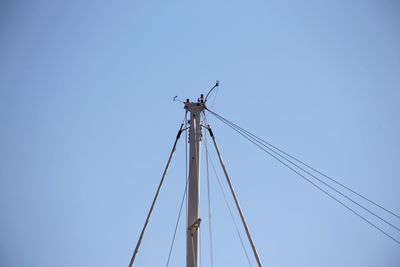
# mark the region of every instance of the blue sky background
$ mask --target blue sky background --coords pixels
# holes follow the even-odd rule
[[[400,192],[399,170],[400,162],[400,87],[400,7],[397,1],[129,1],[3,1],[0,7],[0,266],[127,266],[184,113],[182,104],[172,101],[173,97],[196,99],[200,93],[206,93],[218,78],[221,82],[214,107],[215,111],[263,137],[399,214]],[[318,191],[214,119],[209,118],[265,266],[400,266],[400,246]],[[165,266],[169,247],[184,185],[184,142],[182,138],[135,266]],[[215,179],[211,177],[214,224],[215,266],[248,266]],[[185,266],[184,224],[182,219],[170,266]],[[209,266],[206,210],[203,202],[202,266]],[[400,240],[400,233],[385,227],[394,236]],[[400,221],[385,216],[398,226]],[[202,200],[207,198],[203,187]]]

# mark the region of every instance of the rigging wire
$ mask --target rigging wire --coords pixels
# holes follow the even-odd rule
[[[328,179],[338,185],[348,190],[356,195],[360,197],[390,214],[400,219],[400,216],[392,211],[389,210],[376,202],[365,196],[357,192],[353,189],[334,179],[321,171],[318,170],[283,150],[250,132],[236,124],[232,122],[218,114],[208,109],[207,109],[210,113],[217,117],[218,117],[222,120],[223,120],[247,134],[267,146],[280,152],[306,167],[315,172]]]
[[[227,182],[236,206],[238,212],[247,236],[248,240],[250,244],[255,258],[259,267],[262,267],[261,259],[260,258],[257,251],[254,241],[252,237],[247,223],[244,216],[243,212],[241,208],[236,194],[234,188],[227,170],[222,158],[220,151],[216,142],[216,138],[208,124],[207,129],[208,129],[214,145],[219,161]]]
[[[195,254],[194,245],[193,235],[191,235],[192,252],[194,256]],[[197,267],[196,261],[195,257],[193,257],[193,263],[195,267]]]
[[[186,182],[185,180],[186,186],[186,193],[188,189],[188,174],[189,176],[188,169],[188,131],[186,131],[185,134],[185,172]],[[186,216],[186,223],[188,220],[188,203],[186,200],[186,210],[185,208]],[[185,123],[186,127],[185,128],[187,129],[188,120],[187,117],[188,113],[186,111],[185,118]]]
[[[177,231],[183,206],[184,203],[187,196],[188,184],[189,174],[191,170],[191,167],[188,173],[188,133],[186,130],[185,139],[185,187],[183,196],[181,201],[180,208],[178,215],[171,244],[170,247],[168,258],[166,266],[168,267],[169,265],[170,259],[172,252]],[[188,120],[187,119],[187,113],[186,111],[185,118],[185,129],[187,129]],[[186,220],[187,222],[188,214],[188,205],[186,201]],[[191,238],[192,248],[192,250],[194,250],[193,243],[193,235]],[[196,263],[194,260],[194,264],[196,265]]]
[[[217,173],[215,166],[211,157],[210,156],[208,151],[207,151],[210,162],[215,175],[216,176],[219,187],[222,193],[223,198],[230,215],[232,221],[235,227],[236,232],[241,244],[243,250],[250,267],[252,266],[251,263],[249,256],[245,247],[243,239],[240,233],[239,228],[234,218],[233,213],[228,202],[227,197],[224,190],[218,174]]]
[[[215,94],[211,105],[211,108],[213,108],[216,100],[218,96],[219,88],[219,87],[215,90]]]
[[[207,135],[207,131],[205,131],[205,142],[207,158],[209,159],[215,175],[216,177],[226,205],[230,214],[231,219],[235,227],[236,232],[240,241],[242,248],[245,254],[250,267],[252,266],[251,263],[249,256],[246,249],[238,227],[229,204],[224,190],[223,189],[222,184],[219,177],[214,164],[208,150]],[[204,111],[203,113],[204,121],[205,125],[208,125],[206,113]],[[203,126],[204,128],[209,130],[209,126]]]
[[[294,166],[306,173],[320,182],[334,191],[363,209],[372,215],[376,217],[390,226],[399,231],[400,231],[400,228],[399,228],[385,219],[375,213],[357,202],[327,183],[314,175],[300,166],[289,159],[288,159],[277,152],[266,146],[262,144],[260,145],[262,145],[270,151],[276,155],[290,163]],[[255,138],[252,139],[258,142]],[[228,120],[227,123],[229,123],[230,124]],[[231,127],[236,127],[234,126],[233,126]]]
[[[170,164],[172,159],[172,157],[176,149],[176,146],[179,139],[183,130],[183,126],[184,124],[182,123],[179,130],[177,135],[173,146],[168,159],[167,162],[166,166],[163,173],[155,195],[153,199],[152,203],[147,216],[143,227],[139,238],[137,243],[133,254],[128,267],[132,267],[135,260],[138,252],[146,230],[152,213],[155,205],[158,198],[158,196],[164,181]]]
[[[272,157],[304,179],[318,189],[333,199],[359,217],[376,229],[400,245],[400,241],[386,232],[366,218],[347,205],[331,194],[322,188],[296,170],[267,150],[265,145],[264,148],[257,139],[253,138],[245,133],[246,132],[241,131],[219,117],[219,115],[214,112],[210,111],[210,113],[220,120],[225,124],[241,135],[249,141],[261,149]],[[380,217],[371,212],[373,214],[377,217],[380,218]]]
[[[180,219],[183,206],[184,203],[187,195],[188,176],[187,169],[187,142],[185,142],[185,158],[186,162],[185,171],[185,187],[182,199],[180,205],[180,207],[177,220],[176,221],[173,237],[171,243],[167,261],[166,266],[167,267],[169,266],[169,264],[173,248],[176,236],[178,226],[179,226]],[[187,127],[187,112],[185,115],[185,130]],[[186,141],[187,139],[187,131],[185,135],[186,137]]]
[[[187,184],[185,184],[185,188],[182,199],[180,205],[180,207],[178,215],[175,226],[173,237],[171,243],[170,248],[166,265],[166,267],[170,266],[169,265],[170,260],[174,244],[176,236],[177,230],[180,220],[182,210],[184,202],[186,198],[187,192]]]
[[[206,169],[207,185],[208,215],[208,223],[210,247],[210,259],[211,267],[214,267],[213,245],[212,225],[211,205],[211,197],[210,186],[209,167],[209,159],[208,152],[207,137],[206,130],[204,127],[204,143],[206,154]],[[204,116],[204,124],[206,119]]]
[[[197,249],[199,255],[196,255],[194,251],[195,250],[194,237],[193,232],[191,236],[192,241],[193,255],[193,259],[195,262],[194,266],[196,267],[201,264],[202,249]],[[200,114],[200,118],[196,118],[196,120],[199,120],[199,124],[198,124],[200,128],[199,134],[200,136],[196,136],[195,132],[194,130],[193,139],[195,150],[195,155],[199,155],[201,146],[200,143],[195,141],[197,138],[201,139],[201,115]],[[199,229],[201,219],[198,217],[199,223],[198,221],[199,224],[196,229],[197,234],[198,244],[196,244],[198,248],[201,248],[201,236],[199,232],[198,231],[198,227]],[[200,159],[195,158],[197,159],[194,162],[194,167],[196,171],[199,171],[200,167]],[[197,178],[196,184],[200,184],[199,182],[200,176],[196,174]],[[197,121],[193,126],[193,127],[197,127]],[[190,120],[193,120],[192,116]],[[200,216],[199,212],[197,216]]]

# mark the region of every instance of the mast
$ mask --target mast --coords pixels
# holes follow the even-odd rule
[[[200,183],[200,149],[201,133],[200,114],[205,108],[205,104],[203,95],[201,95],[197,102],[189,102],[188,98],[185,103],[185,109],[190,113],[189,128],[189,142],[190,146],[189,159],[188,195],[187,205],[188,211],[186,234],[187,238],[186,251],[186,267],[195,267],[199,266],[199,228],[201,220],[199,216]]]
[[[184,104],[185,111],[190,113],[189,127],[183,129],[183,123],[179,130],[173,147],[159,185],[148,214],[144,225],[130,262],[128,267],[132,267],[139,250],[143,237],[156,202],[174,152],[176,148],[177,142],[183,131],[189,129],[189,145],[190,149],[189,156],[189,171],[187,179],[187,216],[186,239],[186,267],[198,267],[200,262],[199,255],[199,237],[200,231],[199,229],[201,221],[199,214],[200,192],[200,142],[202,138],[201,133],[201,113],[207,110],[205,103],[212,90],[217,87],[219,82],[217,81],[214,87],[208,93],[205,99],[202,93],[196,102],[190,102],[188,98]],[[262,265],[245,219],[224,164],[213,134],[211,129],[208,124],[205,128],[209,130],[222,167],[239,213],[248,238],[259,267],[262,267]],[[169,257],[168,259],[167,265],[168,267]]]

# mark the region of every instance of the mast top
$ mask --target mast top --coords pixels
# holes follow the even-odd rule
[[[186,99],[185,106],[184,105],[185,110],[189,111],[190,112],[201,112],[206,109],[205,103],[204,96],[205,95],[201,94],[197,101],[198,102],[190,102],[190,100],[188,99]]]

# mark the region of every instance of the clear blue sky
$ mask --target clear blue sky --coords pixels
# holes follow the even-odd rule
[[[172,101],[173,96],[195,99],[210,88],[217,78],[221,82],[214,110],[302,159],[394,211],[400,214],[400,119],[400,6],[397,1],[117,1],[14,1],[2,0],[0,7],[0,265],[9,267],[22,266],[36,267],[127,266],[184,112],[182,104]],[[333,267],[338,266],[367,267],[378,266],[397,267],[400,263],[400,246],[303,181],[217,121],[210,119],[265,266]],[[184,185],[184,140],[179,146],[135,266],[165,266],[166,259]],[[216,182],[212,179],[212,191],[216,266],[248,266],[245,259]],[[170,266],[184,266],[184,225],[181,224]],[[202,266],[209,266],[206,229],[206,209],[203,208]],[[399,239],[400,233],[384,228]],[[390,220],[400,226],[400,220]]]

